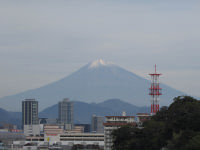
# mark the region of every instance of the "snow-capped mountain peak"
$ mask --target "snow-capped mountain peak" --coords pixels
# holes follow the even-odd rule
[[[107,60],[107,62],[101,59],[98,59],[90,63],[88,68],[96,68],[102,66],[110,66],[115,65],[111,62],[108,62]]]

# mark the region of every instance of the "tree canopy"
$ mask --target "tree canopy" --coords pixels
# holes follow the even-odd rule
[[[113,131],[112,136],[113,134],[113,150],[124,150],[122,149],[130,150],[159,150],[163,148],[170,150],[200,150],[200,101],[193,98],[189,96],[180,96],[175,98],[174,97],[174,102],[168,107],[162,107],[159,112],[156,113],[156,115],[152,116],[150,120],[144,122],[142,130],[136,127],[128,126],[124,126],[118,129]]]

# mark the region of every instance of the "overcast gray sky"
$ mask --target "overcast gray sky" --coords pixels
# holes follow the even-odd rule
[[[0,2],[0,97],[39,87],[62,78],[77,70],[84,65],[99,58],[112,62],[148,79],[148,74],[154,71],[153,64],[157,64],[159,72],[163,74],[161,81],[177,89],[192,95],[200,97],[200,0],[149,0],[118,0],[54,0],[34,0],[30,1],[24,0],[8,0]]]

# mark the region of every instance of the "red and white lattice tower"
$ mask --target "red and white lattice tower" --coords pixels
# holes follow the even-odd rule
[[[151,113],[152,115],[156,114],[157,111],[159,111],[159,96],[162,95],[161,91],[162,89],[160,88],[159,81],[159,76],[162,74],[157,73],[156,70],[156,64],[155,66],[155,73],[149,74],[151,77],[151,87],[149,88],[150,92],[149,90],[149,94],[151,97]]]

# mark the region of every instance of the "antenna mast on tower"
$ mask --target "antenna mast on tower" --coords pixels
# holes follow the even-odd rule
[[[151,87],[149,88],[150,92],[149,90],[149,94],[151,97],[151,114],[154,115],[155,115],[158,110],[159,112],[159,96],[163,94],[161,92],[162,88],[160,88],[159,83],[159,76],[162,74],[157,73],[156,70],[156,64],[155,66],[155,73],[149,74],[151,77]]]

